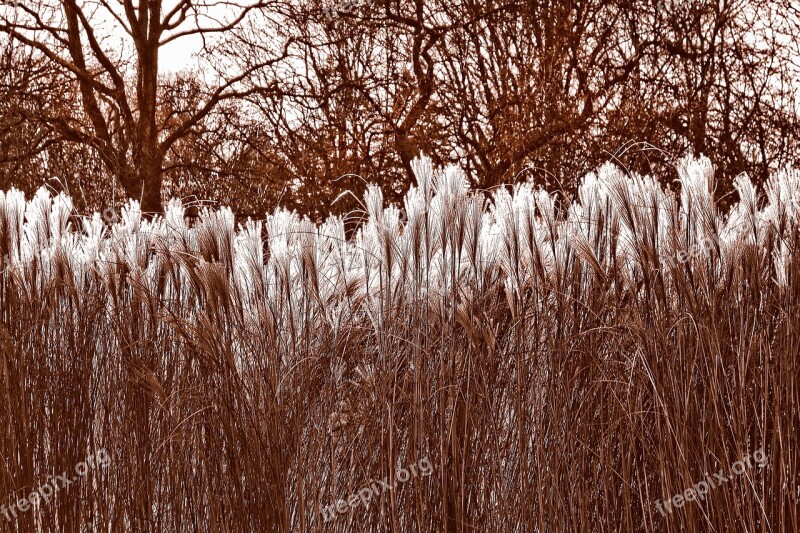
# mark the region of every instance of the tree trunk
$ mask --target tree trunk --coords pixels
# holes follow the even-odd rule
[[[151,218],[156,215],[163,214],[162,196],[161,192],[162,184],[162,170],[163,158],[157,155],[153,157],[140,157],[134,162],[118,171],[119,180],[126,194],[130,198],[140,202],[140,206],[143,214],[147,218]]]
[[[142,172],[143,193],[141,201],[141,205],[142,213],[149,218],[154,215],[163,214],[162,196],[161,194],[162,178],[160,165],[155,171]]]
[[[161,198],[162,170],[164,155],[160,149],[158,141],[158,130],[156,122],[157,102],[159,45],[156,31],[150,28],[147,38],[137,45],[138,51],[137,101],[140,111],[136,134],[136,144],[140,151],[135,171],[138,175],[138,181],[143,189],[141,195],[141,208],[144,215],[149,217],[163,213]],[[157,25],[159,19],[160,3],[152,2],[150,6],[150,25]]]

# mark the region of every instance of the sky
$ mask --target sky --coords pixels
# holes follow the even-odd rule
[[[98,37],[102,39],[103,48],[111,56],[131,57],[132,40],[115,17],[126,19],[121,0],[77,0],[95,29]],[[160,51],[160,72],[164,74],[174,73],[193,68],[198,65],[198,58],[194,56],[202,50],[202,38],[198,35],[189,35],[178,39],[162,47]],[[23,9],[15,6],[12,2],[22,2],[27,7],[33,7],[47,21],[63,28],[59,0],[0,0],[0,22],[6,17],[23,23],[28,16]],[[193,0],[192,5],[200,12],[206,14],[200,18],[205,25],[216,26],[238,12],[237,6],[247,5],[248,2],[240,0],[223,0],[223,4],[205,8],[203,4],[219,4],[218,0]],[[195,17],[191,17],[176,30],[184,31],[192,27],[196,22]],[[165,0],[163,4],[164,13],[168,12],[177,4],[179,0]],[[206,15],[214,16],[218,22],[212,22]],[[138,5],[138,0],[134,0],[134,5]]]
[[[197,66],[198,58],[194,55],[199,53],[202,47],[202,39],[198,36],[188,36],[171,43],[162,48],[159,61],[159,69],[160,73],[165,74],[177,73],[183,70],[190,70]]]

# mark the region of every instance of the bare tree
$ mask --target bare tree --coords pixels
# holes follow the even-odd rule
[[[246,95],[240,87],[241,81],[257,70],[280,60],[282,56],[260,58],[243,71],[216,70],[192,109],[177,110],[165,116],[159,115],[160,97],[159,58],[164,47],[193,35],[203,40],[203,51],[209,53],[214,43],[213,37],[229,32],[243,22],[253,11],[270,9],[270,2],[259,1],[242,6],[227,2],[180,0],[173,2],[162,0],[112,2],[101,0],[79,3],[75,0],[45,1],[39,4],[26,4],[0,13],[0,32],[40,54],[77,82],[81,105],[63,114],[42,113],[37,118],[69,141],[88,145],[94,148],[106,167],[119,181],[128,196],[141,200],[144,212],[162,212],[161,196],[165,156],[175,143],[187,135],[222,102]]]
[[[440,94],[448,112],[446,118],[451,136],[451,150],[457,152],[478,186],[487,187],[516,180],[525,168],[545,168],[548,174],[573,175],[577,163],[585,165],[586,153],[576,149],[591,131],[597,133],[603,117],[612,108],[646,49],[654,44],[651,39],[634,43],[624,22],[632,5],[628,1],[576,0],[568,2],[555,1],[529,2],[514,1],[481,3],[459,2],[448,4],[448,16],[454,20],[478,20],[477,24],[463,24],[435,50],[442,67]]]

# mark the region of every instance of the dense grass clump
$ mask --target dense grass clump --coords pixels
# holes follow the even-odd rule
[[[800,529],[798,426],[800,325],[800,271],[794,263],[800,226],[800,173],[775,174],[761,196],[744,176],[735,182],[741,201],[724,215],[713,205],[711,164],[704,160],[681,161],[679,195],[672,194],[652,178],[631,175],[609,165],[586,177],[571,205],[527,184],[486,194],[470,192],[459,170],[436,170],[424,159],[416,162],[417,186],[408,192],[403,209],[384,207],[380,189],[369,187],[364,202],[366,221],[351,238],[338,217],[318,226],[284,210],[236,229],[230,210],[205,211],[192,228],[185,224],[181,204],[172,202],[163,218],[146,221],[133,201],[110,228],[98,218],[76,218],[69,198],[40,193],[28,202],[16,191],[0,194],[0,337],[0,504],[10,504],[104,448],[111,460],[43,502],[0,523],[2,531],[298,531],[305,532],[796,531]],[[395,487],[326,521],[319,510],[379,481]],[[721,470],[729,479],[697,499],[661,512],[659,506]],[[429,459],[430,475],[397,480],[399,469]],[[731,465],[758,450],[768,459],[732,476]]]

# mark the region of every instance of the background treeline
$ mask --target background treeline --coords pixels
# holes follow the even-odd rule
[[[798,7],[789,0],[533,0],[375,0],[326,12],[332,5],[318,1],[268,0],[229,8],[228,17],[206,18],[217,12],[206,2],[156,0],[142,5],[125,0],[115,10],[106,2],[62,0],[31,1],[23,7],[0,7],[0,188],[21,187],[30,193],[43,183],[68,190],[80,208],[103,208],[128,196],[142,199],[143,211],[160,211],[165,196],[208,199],[232,206],[238,215],[262,215],[280,204],[322,220],[329,211],[349,212],[364,189],[364,180],[381,184],[390,202],[398,200],[411,182],[410,162],[422,151],[439,164],[454,163],[464,168],[476,189],[530,179],[571,196],[579,176],[611,157],[637,171],[656,173],[670,180],[671,154],[708,154],[720,171],[717,197],[728,203],[733,177],[745,171],[760,185],[770,171],[798,163]],[[169,59],[164,49],[192,37],[205,39],[196,71],[167,75],[158,67]]]

